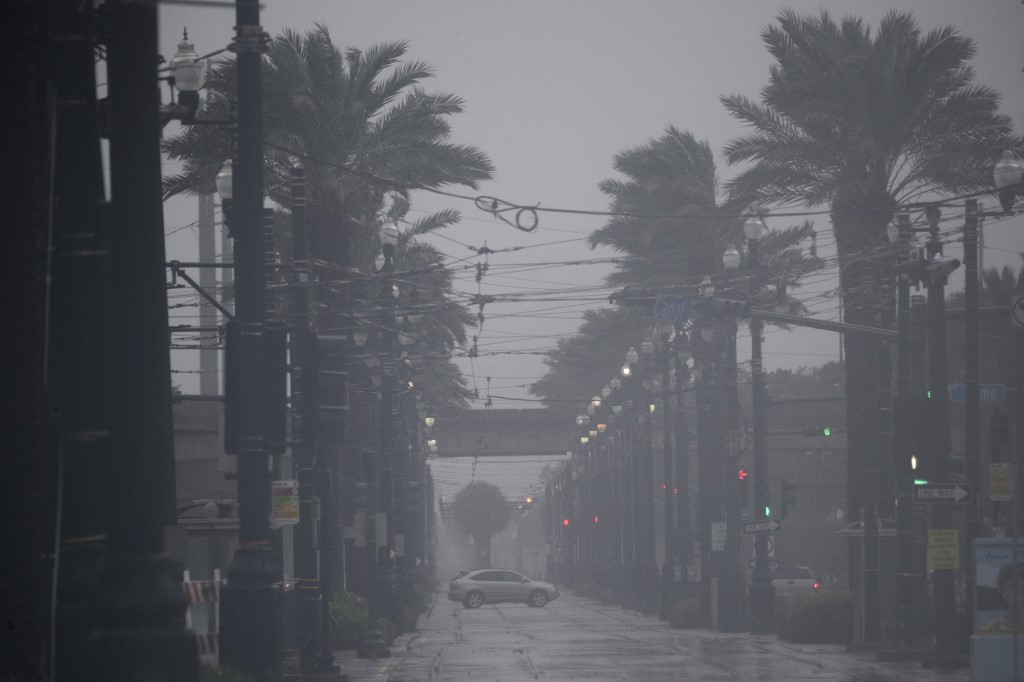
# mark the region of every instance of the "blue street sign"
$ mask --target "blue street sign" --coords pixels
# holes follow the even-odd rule
[[[981,401],[1005,401],[1005,384],[979,384],[979,397]],[[952,384],[948,386],[949,396],[949,400],[953,402],[963,402],[966,398],[966,384]]]
[[[659,320],[674,322],[684,322],[688,321],[691,304],[691,299],[687,297],[677,297],[657,296],[654,303],[646,307],[644,313],[645,318]]]

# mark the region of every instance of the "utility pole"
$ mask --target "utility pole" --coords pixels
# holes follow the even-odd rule
[[[270,454],[267,431],[273,389],[268,362],[284,361],[273,356],[266,325],[264,258],[264,211],[261,82],[261,56],[266,46],[259,16],[259,0],[236,0],[237,106],[237,158],[234,165],[231,225],[235,243],[236,313],[237,331],[229,334],[226,363],[226,406],[238,439],[230,446],[238,457],[239,546],[227,571],[227,584],[221,594],[221,660],[260,680],[277,677],[281,665],[280,611],[280,562],[270,544]]]
[[[934,453],[935,470],[941,482],[949,479],[950,461],[948,425],[947,374],[945,332],[945,287],[948,274],[938,266],[942,263],[942,244],[939,237],[940,210],[930,205],[926,210],[931,236],[927,245],[929,271],[927,305],[928,385],[932,400],[939,402],[936,411],[940,418],[936,425],[943,443],[941,451]],[[935,638],[934,661],[940,664],[956,657],[958,647],[955,602],[955,570],[934,570],[934,607]],[[932,530],[953,529],[952,506],[948,505],[932,505]]]
[[[672,381],[671,369],[672,349],[669,330],[661,333],[661,340],[663,427],[663,448],[664,554],[661,578],[662,595],[660,616],[662,620],[667,620],[675,597],[675,587],[674,568],[677,553],[676,542],[676,530],[674,520],[674,497],[676,488],[673,475],[673,415],[671,381]]]
[[[913,537],[913,491],[909,455],[903,448],[904,443],[898,442],[894,457],[895,489],[896,498],[897,556],[896,590],[898,615],[901,624],[902,644],[904,648],[910,649],[915,643],[914,620],[915,591]],[[897,260],[898,279],[897,284],[896,399],[905,399],[911,397],[910,281],[910,276],[899,267],[908,260],[909,241],[912,234],[910,216],[904,212],[897,216],[898,243]]]
[[[975,492],[966,508],[967,544],[969,551],[973,550],[974,539],[981,536],[981,489],[980,455],[979,332],[979,209],[977,199],[967,199],[965,204],[964,245],[965,289],[965,439],[965,472],[967,481]],[[975,584],[974,562],[969,560],[967,566],[966,613],[973,613]]]
[[[99,632],[94,642],[98,666],[80,676],[92,679],[198,679],[198,664],[194,637],[184,628],[185,602],[180,589],[181,575],[179,567],[163,555],[163,532],[176,523],[174,459],[161,183],[159,91],[153,68],[157,54],[157,9],[154,3],[116,2],[111,5],[107,79],[109,88],[111,214],[111,260],[115,282],[111,288],[108,309],[120,315],[107,340],[110,375],[107,382],[111,397],[109,472],[113,479],[106,498],[109,528],[107,556],[98,578]]]

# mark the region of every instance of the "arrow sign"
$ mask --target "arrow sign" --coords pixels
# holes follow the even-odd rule
[[[916,486],[915,491],[915,499],[920,502],[933,503],[945,503],[956,504],[969,502],[972,490],[970,485],[962,484],[927,484]]]
[[[742,531],[745,535],[771,533],[775,531],[781,529],[781,522],[776,519],[766,519],[758,521],[748,522],[742,524]]]
[[[775,570],[781,566],[781,561],[772,559],[767,559],[767,567],[771,570]],[[748,562],[748,568],[756,568],[756,559],[750,559]]]

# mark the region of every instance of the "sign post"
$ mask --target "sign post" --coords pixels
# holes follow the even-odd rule
[[[927,484],[915,486],[914,497],[916,501],[928,503],[963,504],[969,503],[971,499],[972,487],[967,484],[959,484],[950,483],[946,484]]]
[[[781,529],[781,522],[776,519],[765,519],[761,520],[748,522],[742,524],[742,534],[749,535],[768,534]]]

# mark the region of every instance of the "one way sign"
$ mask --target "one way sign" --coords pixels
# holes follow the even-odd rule
[[[972,489],[970,485],[962,484],[926,484],[917,486],[915,490],[915,499],[920,502],[962,504],[970,501]]]
[[[742,524],[742,532],[747,535],[771,533],[781,528],[781,523],[776,519],[765,519],[756,521],[748,522]]]

